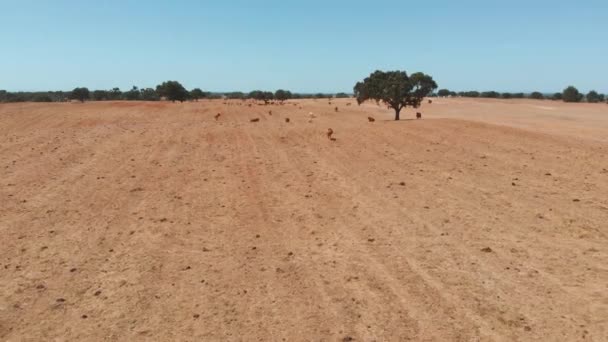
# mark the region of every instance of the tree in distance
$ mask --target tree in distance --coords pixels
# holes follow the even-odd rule
[[[84,87],[76,87],[71,93],[71,98],[79,101],[84,102],[89,99],[90,95],[88,88]]]
[[[557,92],[559,93],[554,93],[552,96],[552,100],[562,100],[563,98],[563,97],[562,93]]]
[[[156,87],[156,91],[160,96],[165,98],[173,102],[178,101],[183,102],[187,100],[189,96],[189,92],[177,81],[166,81]]]
[[[289,91],[284,90],[282,89],[278,89],[274,94],[274,99],[275,99],[282,103],[283,102],[287,100],[292,98],[292,93]]]
[[[544,99],[544,95],[540,92],[536,91],[530,94],[530,98],[532,99],[536,99],[540,100]]]
[[[274,93],[269,91],[265,91],[264,93],[263,91],[263,100],[265,104],[267,104],[274,99]]]
[[[104,90],[96,90],[92,92],[92,99],[95,101],[104,101],[109,99],[109,96],[108,91]]]
[[[450,95],[450,91],[447,89],[440,89],[437,93],[438,96],[442,97],[446,97]]]
[[[342,92],[338,93],[335,96],[335,98],[349,98],[351,97],[347,94]]]
[[[238,92],[232,92],[224,94],[228,99],[240,99],[242,100],[246,98],[246,95],[242,92]]]
[[[604,97],[595,91],[593,90],[586,95],[586,98],[587,102],[592,103],[604,102],[603,101]]]
[[[362,82],[358,82],[354,88],[354,93],[359,105],[368,100],[373,100],[377,103],[382,102],[395,111],[395,120],[400,120],[400,111],[407,106],[417,108],[421,105],[423,98],[431,94],[433,90],[437,89],[437,85],[431,76],[418,72],[408,76],[405,71],[391,71],[387,72],[379,71],[375,71]]]
[[[133,101],[140,100],[140,92],[138,87],[137,86],[133,86],[132,89],[123,93],[124,99],[129,101]]]
[[[578,90],[578,89],[573,86],[569,86],[564,90],[562,95],[564,103],[565,102],[580,102],[583,98],[584,96]]]
[[[144,88],[140,89],[140,96],[141,100],[146,101],[158,101],[160,98],[156,91],[151,88],[147,88],[143,89]]]
[[[207,93],[203,92],[200,88],[195,88],[190,91],[190,98],[196,101],[197,101],[200,99],[205,98],[207,97]]]
[[[121,91],[117,86],[110,91],[108,93],[108,100],[118,100],[122,98],[122,93]]]
[[[460,92],[458,95],[463,97],[476,98],[480,96],[480,93],[477,91],[467,91],[463,92]]]
[[[485,91],[487,92],[482,92],[480,95],[480,97],[485,98],[500,98],[500,93],[499,93],[495,91]]]
[[[49,95],[39,94],[35,96],[34,96],[32,100],[34,102],[53,102],[52,98]]]

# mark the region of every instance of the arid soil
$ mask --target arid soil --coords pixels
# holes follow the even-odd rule
[[[420,109],[424,118],[417,121],[411,108],[401,114],[406,120],[394,122],[390,111],[372,104],[357,106],[353,100],[309,100],[278,106],[245,106],[241,102],[129,103],[2,104],[0,110],[0,341],[141,341],[282,341],[608,341],[608,105],[519,100],[436,99]],[[335,141],[327,139],[327,128],[333,128]]]

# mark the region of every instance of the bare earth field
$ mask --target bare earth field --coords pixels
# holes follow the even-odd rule
[[[241,106],[239,102],[158,103],[0,104],[0,341],[88,340],[287,341],[604,341],[608,340],[608,104],[565,104],[552,101],[440,99],[421,107],[425,119],[392,121],[392,112],[373,104],[345,106],[347,101],[308,100],[281,106]],[[324,134],[331,126],[337,141],[329,141]],[[217,123],[212,116],[218,112],[224,113]],[[401,117],[414,118],[411,108]],[[309,123],[309,111],[317,116]]]

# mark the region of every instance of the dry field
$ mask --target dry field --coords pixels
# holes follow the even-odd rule
[[[324,341],[608,341],[608,104],[566,104],[548,101],[439,99],[422,107],[423,120],[391,121],[393,113],[372,104],[347,106],[345,101],[310,100],[283,106],[242,106],[237,102],[162,103],[0,104],[0,341],[167,340]],[[335,131],[333,143],[324,135],[329,127]],[[414,118],[414,111],[409,109],[401,117]]]

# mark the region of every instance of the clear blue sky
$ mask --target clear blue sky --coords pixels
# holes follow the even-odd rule
[[[466,0],[404,1],[373,0],[327,1],[313,0],[203,1],[131,1],[0,0],[0,90],[68,90],[80,85],[94,89],[107,89],[117,86],[124,90],[132,86],[151,87],[167,79],[179,80],[188,88],[198,87],[212,91],[267,89],[283,88],[304,92],[351,92],[354,83],[376,69],[404,69],[409,72],[420,71],[431,74],[440,86],[455,90],[539,91],[554,92],[572,84],[583,91],[596,90],[608,93],[608,0],[565,1],[553,0],[470,1]]]

